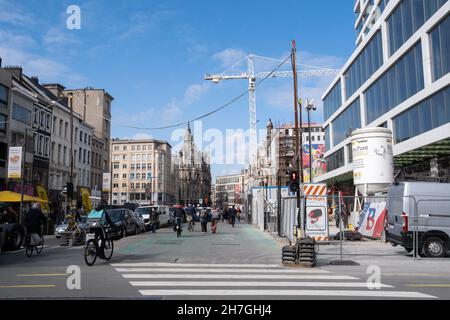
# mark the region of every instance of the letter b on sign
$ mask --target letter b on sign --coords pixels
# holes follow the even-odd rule
[[[67,9],[66,11],[69,16],[66,21],[66,25],[69,30],[72,30],[77,29],[77,30],[81,29],[81,10],[79,6],[75,5],[70,5]]]

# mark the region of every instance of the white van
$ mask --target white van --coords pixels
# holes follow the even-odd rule
[[[401,245],[410,253],[413,249],[413,240],[414,218],[417,218],[418,237],[419,243],[418,248],[419,253],[429,257],[444,257],[450,249],[450,184],[446,183],[422,182],[400,182],[390,186],[389,190],[387,208],[387,222],[386,239],[394,245]]]
[[[144,222],[147,230],[151,229],[150,216],[151,211],[155,208],[156,208],[159,214],[158,217],[158,221],[156,225],[156,229],[160,228],[160,226],[166,226],[170,225],[170,211],[169,206],[161,205],[156,205],[152,206],[144,206],[140,207],[135,211],[140,214],[141,214],[144,219]]]

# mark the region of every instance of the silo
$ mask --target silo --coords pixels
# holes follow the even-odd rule
[[[392,130],[380,127],[368,127],[357,130],[352,133],[353,177],[354,175],[354,183],[360,193],[364,195],[387,191],[389,185],[394,182],[393,147]]]

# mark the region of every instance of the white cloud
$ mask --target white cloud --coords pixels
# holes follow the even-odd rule
[[[21,48],[34,45],[35,43],[34,39],[26,35],[15,34],[1,30],[0,31],[0,43],[7,43],[9,46],[14,47]]]
[[[192,104],[200,99],[202,95],[209,91],[210,87],[210,83],[203,83],[201,84],[194,84],[188,87],[185,92],[184,97],[184,103],[188,105]]]
[[[220,61],[223,67],[228,67],[243,59],[243,58],[247,56],[247,55],[243,50],[239,49],[238,49],[229,48],[224,50],[213,55],[213,59]]]
[[[33,18],[30,14],[26,13],[15,3],[11,1],[0,0],[0,8],[2,8],[0,11],[0,22],[11,24],[17,26],[33,25],[35,20]]]
[[[76,45],[82,43],[73,35],[74,34],[59,28],[50,28],[43,37],[43,44],[51,49],[59,48]]]
[[[31,75],[35,75],[46,82],[58,81],[63,83],[68,82],[72,85],[79,85],[85,81],[86,79],[65,65],[38,55],[31,53],[24,49],[11,47],[4,44],[0,44],[0,56],[2,57],[4,65],[20,65],[26,74]]]

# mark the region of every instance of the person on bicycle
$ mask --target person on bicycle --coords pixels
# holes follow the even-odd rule
[[[175,219],[175,223],[178,228],[181,228],[182,221],[186,220],[186,213],[182,206],[181,205],[177,205],[175,209],[175,213],[174,215]]]
[[[196,212],[195,207],[193,205],[189,205],[189,207],[187,209],[187,215],[191,216],[192,220],[192,225],[195,226],[195,222]]]
[[[32,207],[27,214],[25,218],[25,225],[29,233],[35,233],[39,235],[41,238],[41,227],[43,223],[44,223],[46,219],[40,208],[40,204],[38,202],[34,202],[36,203],[33,203]]]

